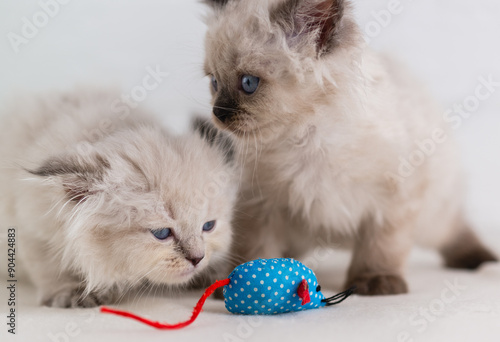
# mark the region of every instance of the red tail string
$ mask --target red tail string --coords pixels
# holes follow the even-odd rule
[[[134,319],[143,323],[159,329],[165,330],[170,329],[180,329],[185,327],[189,325],[194,322],[202,310],[202,308],[206,300],[216,289],[227,285],[230,283],[230,279],[226,279],[217,281],[208,288],[202,296],[196,305],[193,311],[191,318],[187,321],[175,324],[163,323],[146,319],[125,311],[121,311],[112,309],[106,307],[102,307],[100,311],[103,313],[109,313],[125,317]]]

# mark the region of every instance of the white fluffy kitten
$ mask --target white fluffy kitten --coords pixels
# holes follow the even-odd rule
[[[137,110],[130,111],[116,105],[117,94],[87,90],[81,90],[72,94],[56,95],[35,99],[25,98],[5,116],[0,144],[0,223],[3,227],[17,226],[19,257],[39,292],[39,301],[44,305],[61,307],[92,306],[112,302],[129,289],[142,286],[163,285],[186,285],[201,277],[214,273],[225,260],[231,243],[231,219],[236,190],[232,177],[232,169],[218,145],[211,146],[198,134],[175,137],[165,132],[153,118]]]
[[[451,133],[440,111],[418,83],[413,81],[398,65],[366,48],[348,0],[206,0],[214,6],[214,14],[210,17],[206,43],[206,74],[212,77],[213,111],[216,125],[233,133],[245,168],[238,217],[235,223],[240,244],[237,250],[246,260],[258,257],[301,256],[320,242],[353,245],[353,256],[345,286],[357,285],[359,294],[394,294],[408,291],[402,270],[413,242],[439,250],[450,267],[474,268],[496,258],[483,247],[464,219],[461,174]],[[415,163],[420,164],[411,175],[400,165],[400,158],[409,158],[423,144],[437,144],[435,152]]]

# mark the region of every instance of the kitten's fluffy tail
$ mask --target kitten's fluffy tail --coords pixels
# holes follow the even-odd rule
[[[440,251],[445,261],[446,266],[450,268],[471,269],[471,270],[476,269],[484,263],[487,262],[498,261],[498,258],[490,251],[485,247],[468,225],[463,224],[449,242],[442,247]]]

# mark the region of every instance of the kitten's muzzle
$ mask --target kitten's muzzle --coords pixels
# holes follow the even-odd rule
[[[226,89],[222,88],[219,93],[214,104],[213,109],[213,115],[222,123],[228,125],[237,113],[239,105],[237,101],[231,93]]]
[[[186,258],[193,266],[197,266],[204,258],[204,255],[200,255],[202,256],[186,256]]]
[[[213,113],[216,118],[222,123],[227,123],[232,119],[235,114],[235,110],[233,109],[229,109],[218,107],[214,107],[213,109]]]

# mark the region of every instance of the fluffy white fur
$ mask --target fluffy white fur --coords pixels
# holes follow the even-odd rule
[[[116,300],[129,289],[161,285],[186,285],[201,277],[214,274],[226,259],[231,243],[231,218],[237,188],[232,180],[232,169],[217,146],[211,146],[196,133],[174,137],[163,130],[157,120],[141,111],[119,106],[117,93],[81,89],[69,94],[51,94],[38,98],[24,96],[4,116],[0,146],[0,225],[17,227],[20,259],[39,292],[40,304],[62,307],[98,305]],[[163,241],[156,239],[150,229],[172,228],[174,236]],[[217,219],[216,228],[210,232],[202,232],[203,223]],[[205,256],[195,267],[188,258]]]
[[[214,121],[218,127],[232,132],[237,143],[240,161],[244,165],[243,186],[238,210],[244,213],[236,219],[239,246],[236,251],[242,258],[300,256],[318,244],[349,245],[353,247],[353,257],[346,285],[357,285],[359,294],[390,294],[406,292],[407,287],[402,275],[407,254],[413,242],[440,250],[449,266],[475,268],[482,262],[495,259],[478,241],[463,218],[462,180],[455,143],[439,108],[418,83],[393,61],[372,51],[364,45],[360,32],[352,16],[350,2],[338,0],[230,0],[209,2],[216,3],[215,10],[208,20],[205,72],[217,80],[218,90],[213,89],[214,109],[225,111],[224,120],[219,114]],[[415,143],[431,139],[437,130],[447,138],[408,175],[401,166],[401,159],[408,159],[419,147]],[[259,89],[252,95],[243,94],[238,83],[245,74],[260,77]]]

